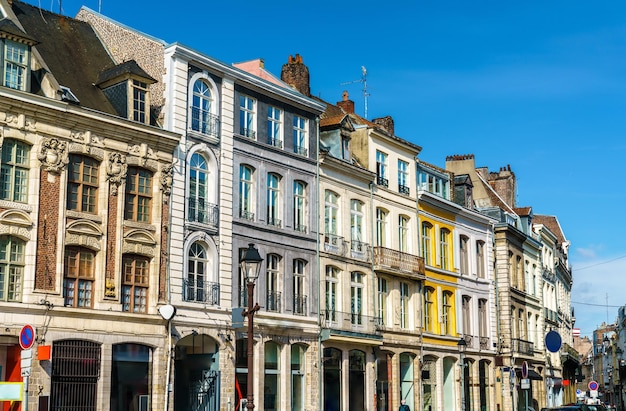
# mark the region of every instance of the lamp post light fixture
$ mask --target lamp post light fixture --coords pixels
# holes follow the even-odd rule
[[[254,409],[253,378],[253,322],[254,314],[261,308],[257,303],[253,305],[254,291],[255,282],[259,276],[261,265],[263,260],[252,242],[248,247],[240,261],[240,266],[247,283],[248,301],[248,308],[241,314],[248,318],[247,333],[247,357],[248,361],[247,390],[247,402],[246,407],[249,411]]]
[[[458,341],[457,345],[460,357],[461,377],[461,411],[466,411],[465,402],[465,353],[467,346],[467,342],[462,336]]]

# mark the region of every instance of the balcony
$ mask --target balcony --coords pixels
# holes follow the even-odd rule
[[[326,329],[338,331],[355,332],[370,334],[378,334],[378,330],[379,318],[377,317],[363,315],[362,313],[356,312],[343,312],[332,310],[322,310],[321,314],[321,319],[322,329]]]
[[[418,280],[424,279],[425,273],[424,258],[384,247],[373,247],[374,257],[374,269],[378,271],[384,271],[392,274],[401,275]]]
[[[268,144],[274,147],[282,149],[283,147],[283,141],[279,139],[273,138],[268,138]]]
[[[206,281],[195,281],[192,279],[185,279],[183,282],[183,301],[203,303],[210,305],[219,305],[220,295],[220,284],[218,283]]]
[[[386,187],[387,189],[389,185],[388,179],[380,176],[377,176],[377,177],[376,181],[377,185]]]
[[[328,252],[332,252],[336,254],[343,254],[344,250],[344,238],[340,236],[334,234],[328,233],[324,233],[324,250]]]
[[[307,296],[301,295],[296,295],[294,296],[293,307],[293,313],[296,315],[306,315],[307,313]]]
[[[308,155],[308,151],[307,148],[301,146],[297,146],[293,148],[295,153],[305,157]]]
[[[410,187],[405,185],[400,184],[398,190],[400,194],[409,195],[410,195]]]
[[[355,240],[350,241],[350,257],[364,261],[370,261],[369,244],[367,243]]]
[[[512,339],[512,352],[520,354],[530,356],[534,356],[534,343],[532,342],[519,339]]]
[[[188,213],[187,220],[191,222],[195,222],[212,226],[217,227],[219,220],[219,208],[216,204],[208,203],[202,198],[196,198],[190,197],[187,199],[188,203]]]
[[[282,220],[280,219],[268,216],[267,220],[267,224],[274,227],[278,228],[282,227]]]
[[[191,129],[202,134],[214,137],[219,139],[220,135],[220,121],[219,116],[211,114],[210,112],[203,110],[198,107],[192,107]]]
[[[247,128],[241,128],[240,131],[240,135],[244,136],[251,139],[256,139],[256,133],[254,130]]]
[[[279,312],[281,312],[281,292],[268,291],[266,297],[266,311]]]
[[[544,314],[545,320],[551,322],[555,324],[558,323],[558,315],[556,311],[546,308],[544,308]]]
[[[296,231],[307,234],[307,226],[305,225],[300,224],[296,224],[294,227],[295,231]]]
[[[254,221],[255,217],[255,214],[252,212],[244,210],[240,210],[239,217],[240,215],[240,218],[250,221]]]

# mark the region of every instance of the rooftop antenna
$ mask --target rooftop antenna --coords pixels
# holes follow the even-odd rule
[[[101,13],[101,8],[102,2],[103,1],[99,0],[98,7],[98,13],[102,14]]]
[[[367,71],[365,67],[366,66],[361,66],[361,68],[362,74],[361,79],[347,82],[341,83],[341,85],[345,85],[357,83],[362,83],[363,87],[362,91],[364,99],[364,118],[367,119],[368,113],[368,96],[370,95],[367,91]]]

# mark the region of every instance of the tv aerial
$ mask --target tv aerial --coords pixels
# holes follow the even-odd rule
[[[368,111],[368,96],[370,95],[367,90],[367,70],[365,66],[361,66],[361,73],[362,71],[361,79],[347,82],[341,83],[341,85],[347,85],[357,83],[362,83],[363,87],[362,92],[364,100],[364,118],[367,119]]]

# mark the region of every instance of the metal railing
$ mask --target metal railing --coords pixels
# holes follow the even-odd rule
[[[305,157],[308,155],[308,151],[307,148],[301,146],[297,146],[293,149],[295,153]]]
[[[281,292],[269,291],[268,290],[266,297],[266,311],[279,312],[281,312]]]
[[[210,112],[201,109],[197,107],[192,107],[191,129],[200,133],[214,136],[220,138],[220,121],[219,116],[211,114]]]
[[[362,253],[366,253],[368,244],[367,243],[355,240],[350,241],[350,250],[354,252]]]
[[[257,138],[256,137],[256,131],[253,130],[248,128],[241,128],[240,131],[240,135],[253,139]]]
[[[398,190],[400,194],[409,195],[410,195],[410,187],[405,185],[400,184]]]
[[[335,247],[341,247],[343,244],[343,238],[344,237],[329,233],[325,233],[324,236],[324,243]]]
[[[374,333],[378,333],[380,322],[380,318],[372,316],[365,315],[361,312],[342,312],[331,309],[329,310],[322,310],[320,314],[321,318],[322,328],[350,331],[358,330],[359,332]]]
[[[305,225],[300,224],[296,224],[294,228],[296,231],[304,233],[307,233],[307,226]]]
[[[377,185],[384,186],[384,187],[388,187],[389,184],[388,179],[380,176],[377,176],[376,183],[377,181]]]
[[[204,224],[217,225],[219,221],[219,206],[215,204],[209,203],[203,198],[188,197],[188,221],[202,223]]]
[[[294,296],[293,307],[293,313],[297,315],[306,315],[307,311],[307,296],[301,295],[296,295]]]
[[[220,284],[215,282],[205,281],[196,281],[192,279],[185,279],[183,282],[183,299],[184,301],[205,303],[211,305],[219,305],[220,299]]]
[[[390,267],[398,270],[411,272],[423,275],[425,272],[424,259],[421,257],[391,249],[383,247],[374,247],[374,265]]]
[[[274,147],[281,148],[282,150],[283,146],[283,141],[279,139],[273,138],[268,138],[268,144]]]
[[[531,356],[534,354],[534,343],[532,342],[520,339],[512,339],[512,350],[513,352]]]
[[[242,210],[240,210],[239,217],[249,221],[254,221],[255,217],[255,215],[253,212]]]
[[[267,223],[269,225],[276,227],[282,227],[282,220],[277,218],[271,217],[268,216]]]

